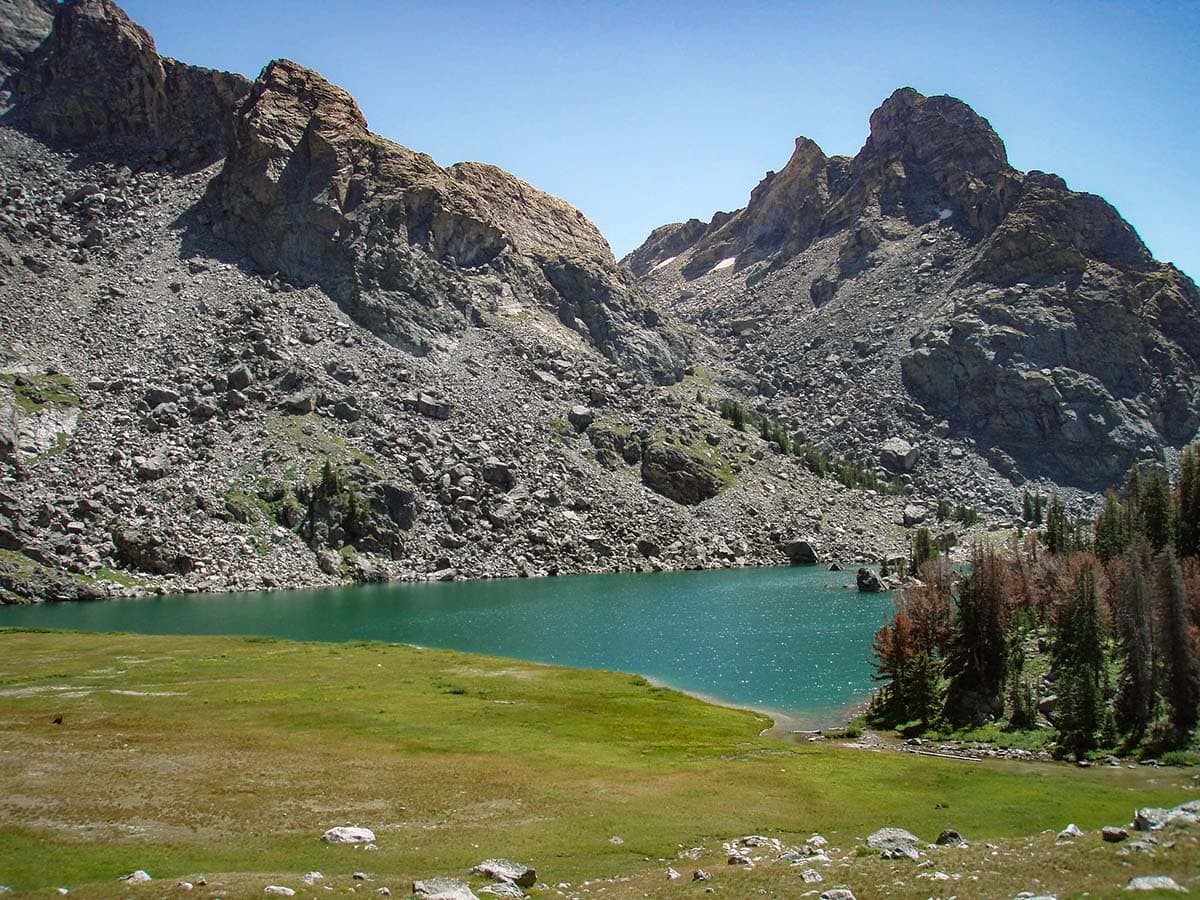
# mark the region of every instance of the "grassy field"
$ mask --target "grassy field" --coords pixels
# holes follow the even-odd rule
[[[1128,822],[1136,805],[1174,805],[1200,795],[1195,769],[1075,769],[1066,765],[966,762],[857,751],[821,744],[786,744],[758,735],[770,722],[752,713],[715,707],[624,674],[572,670],[407,646],[0,631],[0,885],[47,895],[60,885],[81,896],[175,896],[175,882],[204,874],[209,884],[196,895],[261,896],[266,884],[285,884],[310,897],[329,893],[301,885],[300,875],[318,869],[329,886],[406,894],[414,878],[460,874],[487,856],[509,856],[535,866],[544,885],[530,894],[596,896],[699,896],[707,886],[687,881],[698,865],[714,872],[713,886],[724,896],[799,896],[810,888],[787,866],[727,867],[720,841],[761,833],[799,844],[817,830],[839,851],[822,887],[845,882],[859,897],[1008,896],[1025,889],[1103,894],[1138,874],[1170,874],[1199,888],[1200,852],[1194,835],[1182,833],[1173,849],[1125,856],[1093,834],[1064,850],[1041,832],[1074,822],[1084,829]],[[920,869],[855,854],[868,833],[886,824],[903,827],[930,841],[944,828],[955,828],[971,841],[971,849],[929,851],[935,867],[961,878],[937,884],[915,878]],[[363,825],[377,832],[377,851],[320,844],[320,834],[339,824]],[[139,867],[156,878],[146,886],[119,884],[117,877]],[[698,861],[676,859],[682,848],[705,847]],[[685,877],[670,883],[664,874],[670,861]],[[353,872],[366,872],[373,881],[352,882]]]

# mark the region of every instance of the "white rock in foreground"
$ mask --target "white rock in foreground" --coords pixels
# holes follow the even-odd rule
[[[146,883],[152,880],[151,876],[144,870],[139,869],[120,877],[119,880],[131,883]]]
[[[321,840],[327,843],[363,843],[375,841],[375,835],[370,829],[354,826],[339,826],[330,829],[322,835]]]
[[[1171,878],[1167,876],[1143,876],[1132,878],[1126,887],[1127,891],[1169,891],[1186,892],[1186,890]]]

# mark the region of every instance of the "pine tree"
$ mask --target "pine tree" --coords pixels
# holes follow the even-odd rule
[[[1006,639],[1008,608],[1004,580],[1004,563],[994,549],[983,549],[977,546],[972,553],[972,572],[964,578],[959,590],[957,609],[946,661],[947,687],[944,713],[952,723],[962,725],[980,722],[1001,709],[1008,654]]]
[[[1153,643],[1151,608],[1144,577],[1144,552],[1137,546],[1127,552],[1124,561],[1124,573],[1114,597],[1115,622],[1120,652],[1120,665],[1114,709],[1117,727],[1130,735],[1130,740],[1134,745],[1142,740],[1152,719],[1155,697]]]
[[[1043,522],[1043,498],[1040,491],[1035,494],[1033,504],[1033,521],[1040,526]]]
[[[1200,711],[1200,660],[1189,630],[1189,604],[1184,591],[1178,562],[1172,549],[1168,548],[1159,558],[1159,593],[1163,659],[1163,681],[1161,690],[1168,708],[1168,722],[1177,732],[1181,741],[1195,728]]]
[[[1032,496],[1027,488],[1023,493],[1022,510],[1022,520],[1025,522],[1032,522],[1034,517],[1033,502]]]
[[[1141,531],[1155,551],[1161,551],[1172,542],[1172,513],[1169,488],[1161,474],[1156,472],[1144,481],[1140,498],[1141,520]]]
[[[1179,557],[1184,558],[1200,556],[1200,451],[1195,445],[1184,449],[1181,455],[1178,486],[1176,496],[1176,515],[1177,525],[1176,546]]]
[[[1114,491],[1107,491],[1105,498],[1105,505],[1095,525],[1095,553],[1102,563],[1107,563],[1112,559],[1123,554],[1130,544],[1132,537],[1128,532],[1126,511]]]
[[[1077,570],[1071,597],[1060,611],[1052,653],[1058,677],[1058,700],[1055,716],[1060,748],[1078,759],[1095,747],[1098,734],[1105,723],[1103,696],[1104,668],[1103,637],[1094,568],[1085,562]]]
[[[1013,730],[1032,729],[1036,725],[1037,713],[1036,701],[1031,681],[1025,674],[1025,654],[1018,635],[1009,652],[1008,667],[1008,682],[1009,728]]]
[[[1067,553],[1069,540],[1069,528],[1063,503],[1056,494],[1052,494],[1046,517],[1046,540],[1047,548],[1051,554],[1062,554]]]
[[[925,562],[938,557],[938,548],[929,529],[925,527],[920,527],[915,534],[910,555],[909,572],[910,577],[916,577],[920,568]]]

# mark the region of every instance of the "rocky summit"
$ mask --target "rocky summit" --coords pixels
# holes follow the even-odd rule
[[[871,115],[869,139],[855,158],[829,157],[803,137],[783,170],[766,174],[743,210],[661,227],[625,260],[659,304],[713,338],[716,356],[755,398],[759,410],[789,422],[806,441],[877,460],[892,436],[920,446],[913,474],[916,490],[946,496],[966,493],[987,504],[1011,509],[1012,488],[1031,478],[1093,492],[1119,482],[1134,461],[1171,459],[1173,451],[1195,439],[1200,421],[1200,292],[1182,271],[1154,261],[1132,227],[1101,197],[1072,191],[1058,175],[1012,169],[1002,142],[987,121],[954,97],[926,97],[908,87],[895,92]]]
[[[0,2],[0,601],[87,598],[158,591],[250,589],[392,579],[452,579],[893,559],[942,501],[974,507],[993,525],[1019,512],[1013,491],[1027,478],[1070,489],[1080,510],[1137,458],[1163,459],[1197,432],[1197,288],[1179,271],[1154,263],[1131,228],[1100,198],[1072,192],[1055,176],[1013,171],[988,123],[959,101],[899,91],[872,116],[872,136],[856,158],[829,158],[803,138],[785,169],[767,176],[741,212],[660,228],[620,266],[596,228],[572,206],[486,163],[449,165],[372,133],[353,97],[291,60],[271,61],[254,81],[159,56],[151,36],[110,0]],[[961,538],[944,524],[943,547]]]

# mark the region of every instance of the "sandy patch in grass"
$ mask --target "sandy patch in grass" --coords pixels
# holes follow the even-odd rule
[[[484,678],[509,677],[525,681],[541,678],[544,673],[536,670],[511,668],[492,670],[466,666],[444,670],[445,674],[463,677],[477,677]]]

